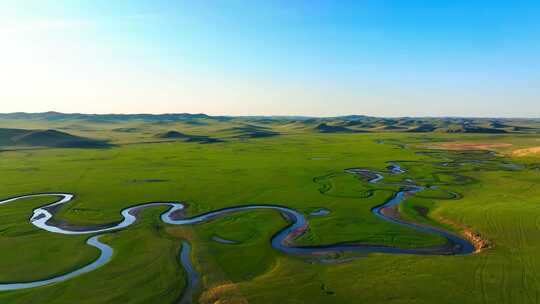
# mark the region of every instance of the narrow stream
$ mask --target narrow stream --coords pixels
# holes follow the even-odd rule
[[[99,241],[99,236],[93,236],[86,241],[86,245],[87,244],[100,250],[101,251],[100,256],[96,260],[89,264],[72,272],[67,273],[59,276],[47,279],[37,281],[20,283],[14,283],[0,284],[0,291],[13,290],[24,289],[38,287],[64,281],[85,273],[89,272],[106,264],[111,258],[113,253],[113,249],[109,246]]]
[[[190,259],[191,247],[188,242],[183,242],[181,251],[180,256],[180,260],[183,267],[187,274],[187,282],[186,287],[183,292],[182,297],[179,303],[182,304],[187,304],[192,303],[194,294],[199,284],[199,279],[200,279],[198,274],[194,268]]]
[[[231,207],[216,210],[189,218],[175,218],[174,213],[185,208],[184,204],[173,202],[155,202],[127,207],[121,211],[122,221],[89,227],[74,226],[67,223],[58,224],[53,218],[55,212],[60,206],[73,200],[74,195],[67,193],[45,193],[20,196],[0,201],[0,205],[10,203],[21,199],[37,197],[60,197],[56,202],[34,209],[30,222],[35,226],[46,231],[68,235],[93,234],[99,234],[121,229],[128,227],[137,221],[138,211],[147,208],[157,206],[169,206],[168,210],[161,215],[161,220],[165,223],[173,225],[190,225],[203,223],[228,214],[257,209],[266,209],[281,212],[289,221],[289,225],[277,232],[270,240],[272,246],[276,249],[288,254],[303,255],[321,255],[338,252],[386,253],[399,254],[446,255],[462,255],[474,252],[474,246],[467,240],[460,236],[436,227],[418,224],[385,214],[384,211],[399,204],[409,195],[422,191],[422,187],[412,185],[408,182],[388,201],[372,209],[373,213],[381,219],[427,233],[439,235],[447,239],[447,243],[436,247],[414,248],[401,248],[381,245],[361,244],[335,244],[315,246],[295,246],[294,241],[308,226],[308,222],[304,214],[285,206],[260,204]],[[100,236],[93,236],[87,240],[87,244],[101,250],[101,255],[97,260],[77,270],[52,278],[30,282],[0,284],[0,291],[30,288],[61,282],[103,266],[112,258],[113,249],[109,246],[98,241]],[[199,277],[190,260],[190,245],[184,241],[180,255],[180,261],[188,275],[188,284],[180,303],[189,303],[198,284]],[[374,184],[382,181],[384,177],[381,173],[362,168],[352,168],[344,170],[349,173],[364,176],[369,182]],[[388,173],[393,174],[399,174],[405,172],[396,162],[389,162]]]

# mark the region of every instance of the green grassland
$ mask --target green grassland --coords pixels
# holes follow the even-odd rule
[[[343,255],[354,259],[328,264],[314,263],[308,259],[287,255],[272,248],[268,239],[288,222],[276,211],[259,210],[233,214],[205,223],[189,226],[169,226],[158,220],[163,208],[145,210],[138,224],[120,231],[105,234],[101,240],[115,249],[113,259],[103,267],[65,282],[38,288],[0,293],[0,303],[177,303],[187,282],[178,258],[182,240],[188,240],[193,246],[192,260],[203,280],[197,296],[201,303],[246,303],[540,303],[540,173],[540,156],[513,158],[509,152],[513,148],[540,146],[540,136],[533,132],[504,134],[469,134],[446,132],[415,133],[380,130],[381,122],[365,120],[364,125],[374,124],[373,128],[355,132],[318,132],[316,128],[321,122],[235,118],[156,121],[142,119],[91,121],[85,118],[52,120],[8,118],[0,121],[0,127],[39,130],[54,129],[77,137],[105,142],[106,146],[62,148],[7,141],[0,155],[0,198],[36,192],[68,192],[76,194],[76,199],[62,208],[56,217],[79,225],[98,224],[120,220],[120,209],[134,204],[155,201],[180,201],[188,204],[187,215],[193,215],[224,207],[256,203],[284,205],[305,213],[323,207],[332,211],[328,216],[308,216],[311,228],[297,240],[302,246],[354,242],[397,246],[408,248],[442,244],[442,238],[380,220],[371,213],[370,209],[390,198],[399,187],[387,184],[370,184],[355,176],[343,172],[344,168],[361,167],[385,172],[388,161],[397,160],[408,171],[402,175],[384,175],[389,183],[409,178],[425,186],[437,186],[406,200],[400,208],[404,217],[461,232],[458,228],[439,223],[437,219],[444,218],[471,228],[490,241],[492,248],[469,256],[429,256],[374,254],[367,256]],[[52,202],[51,198],[33,198],[0,207],[0,282],[22,282],[51,277],[79,267],[95,259],[100,252],[85,244],[86,236],[64,236],[40,230],[27,222],[33,208]],[[449,151],[428,149],[435,143],[450,141],[513,144],[499,149],[498,156],[476,151]],[[216,142],[190,141],[184,136],[219,138]],[[235,244],[222,244],[211,239],[217,237],[239,242]],[[484,127],[498,127],[513,132],[507,124],[491,126],[486,120]],[[183,135],[172,138],[161,136],[172,130]],[[521,122],[522,126],[533,128],[533,122]],[[344,127],[343,122],[323,122]]]

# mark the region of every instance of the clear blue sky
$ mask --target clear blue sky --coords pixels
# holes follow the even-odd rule
[[[318,115],[363,114],[382,116],[540,116],[540,1],[425,0],[287,1],[188,1],[23,0],[0,2],[0,98],[3,112],[17,111],[110,112],[198,112],[239,115],[264,114]]]

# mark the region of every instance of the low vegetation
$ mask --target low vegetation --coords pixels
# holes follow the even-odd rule
[[[141,221],[127,229],[104,235],[101,240],[115,249],[113,259],[106,266],[63,283],[27,290],[0,292],[0,303],[177,303],[186,285],[186,276],[178,260],[181,243],[186,239],[193,247],[192,260],[201,277],[201,288],[195,296],[202,303],[228,302],[247,303],[538,303],[540,284],[539,239],[540,195],[540,160],[535,153],[540,141],[539,122],[531,120],[400,118],[392,119],[352,116],[335,118],[273,117],[215,117],[203,115],[172,114],[167,116],[108,116],[70,115],[57,113],[0,115],[0,169],[1,198],[36,192],[73,192],[77,198],[59,210],[58,219],[84,225],[118,221],[120,209],[134,204],[155,201],[178,201],[187,203],[186,215],[193,215],[225,207],[255,203],[284,205],[308,215],[311,227],[297,240],[304,245],[364,242],[388,246],[415,247],[441,244],[442,238],[380,220],[371,213],[371,208],[390,198],[401,187],[392,183],[412,180],[429,189],[407,199],[399,210],[404,218],[473,236],[489,242],[483,251],[469,256],[433,256],[373,254],[366,257],[348,253],[333,256],[331,263],[317,263],[309,259],[287,255],[273,249],[268,241],[272,235],[287,224],[287,220],[275,211],[258,210],[234,214],[205,223],[188,226],[172,226],[161,223],[159,215],[165,208],[145,209]],[[85,245],[86,237],[63,236],[39,230],[27,221],[32,209],[51,202],[50,198],[35,198],[0,206],[0,282],[24,282],[54,276],[77,268],[95,259],[98,250]],[[343,170],[353,166],[384,172],[388,184],[372,184]],[[502,129],[508,133],[447,133],[455,124],[466,124],[491,129]],[[389,174],[387,161],[397,161],[407,173]],[[315,129],[322,124],[354,131],[320,132]],[[327,208],[329,213],[321,216],[309,216],[312,211]],[[201,145],[202,138],[221,140],[216,144]],[[216,237],[235,242],[230,244],[216,241]],[[86,141],[100,143],[96,146],[79,144]],[[272,136],[259,136],[257,132],[269,132]]]
[[[105,141],[92,139],[73,135],[63,132],[55,130],[37,130],[11,129],[5,128],[0,130],[0,146],[15,147],[19,146],[34,147],[50,147],[73,148],[97,148],[106,147],[110,145]]]

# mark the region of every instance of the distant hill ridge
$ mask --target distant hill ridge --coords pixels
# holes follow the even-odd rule
[[[44,147],[85,148],[101,148],[111,146],[105,141],[82,137],[55,130],[38,130],[16,129],[0,128],[0,146],[26,146],[33,147],[40,146]]]
[[[511,119],[540,121],[540,117],[536,118],[484,118],[448,116],[449,117],[396,117],[390,118],[362,115],[350,115],[321,117],[290,115],[262,115],[244,116],[222,115],[214,116],[201,113],[175,113],[153,114],[144,113],[130,114],[119,114],[115,113],[105,114],[67,113],[53,111],[32,113],[24,112],[0,113],[0,118],[7,119],[49,119],[53,120],[68,119],[126,120],[133,119],[156,120],[214,119],[220,119],[227,120],[237,118],[253,119],[256,120],[262,119],[285,120],[319,120],[321,121],[339,119],[346,121],[358,121],[376,119],[383,119],[391,121],[406,120],[410,121],[431,119],[442,120],[462,120],[462,121],[479,119],[489,121],[497,127],[505,126],[502,121]]]
[[[258,126],[247,124],[221,130],[227,132],[234,132],[238,134],[233,137],[244,139],[254,138],[271,137],[279,135],[279,133],[274,131],[267,127]]]
[[[203,119],[210,118],[210,116],[203,114],[176,113],[166,114],[100,114],[64,113],[50,111],[52,112],[34,113],[17,112],[15,113],[0,113],[0,118],[9,119],[43,119],[52,120],[77,119],[95,121],[133,120],[139,119],[142,120],[169,120],[173,121],[178,120]],[[226,118],[223,116],[216,116],[212,118]]]
[[[0,120],[8,120],[4,125],[10,125],[9,120],[26,120],[39,122],[48,127],[48,123],[63,130],[78,125],[93,124],[88,130],[92,128],[96,130],[111,128],[110,124],[120,124],[113,130],[125,133],[143,132],[145,127],[139,123],[150,123],[154,126],[160,125],[161,132],[164,128],[176,128],[180,130],[193,129],[197,133],[214,134],[218,137],[233,138],[244,140],[274,136],[291,133],[353,133],[376,132],[397,132],[420,133],[436,132],[441,133],[478,133],[493,134],[516,133],[540,133],[540,119],[478,118],[446,117],[398,117],[392,118],[361,115],[350,115],[331,117],[288,116],[213,116],[201,113],[196,114],[184,113],[154,114],[88,114],[74,113],[70,114],[55,112],[33,113],[18,113],[0,114]],[[163,139],[183,139],[187,141],[202,141],[205,136],[196,136],[173,131],[169,134],[157,134]]]
[[[160,133],[155,135],[156,138],[167,139],[181,139],[187,142],[196,142],[204,144],[222,142],[222,140],[220,139],[207,136],[197,135],[190,135],[182,133],[177,131],[172,130],[164,133]]]

